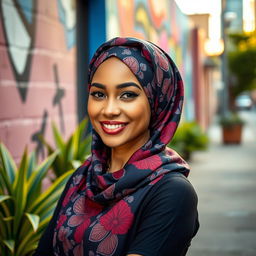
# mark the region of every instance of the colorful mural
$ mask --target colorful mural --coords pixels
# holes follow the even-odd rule
[[[58,0],[58,12],[59,18],[63,26],[65,33],[66,44],[68,48],[69,49],[75,46],[75,29],[76,19],[75,4],[75,0]]]
[[[117,36],[132,36],[148,40],[154,42],[166,51],[172,57],[179,68],[182,74],[186,89],[186,97],[187,99],[185,107],[187,109],[193,109],[192,90],[192,73],[190,41],[189,38],[190,35],[188,18],[179,9],[174,0],[132,0],[128,1],[124,0],[106,0],[107,34],[108,39]],[[193,111],[186,111],[186,119],[193,119]]]
[[[4,36],[7,45],[10,45],[7,49],[9,60],[12,66],[13,73],[14,73],[17,84],[18,91],[21,97],[22,101],[26,100],[28,85],[27,80],[28,82],[31,67],[31,63],[32,57],[31,51],[34,47],[35,25],[35,12],[34,12],[37,1],[25,1],[1,0],[0,11],[2,19],[2,24]]]
[[[42,1],[34,0],[0,0],[0,141],[5,143],[15,157],[19,158],[25,146],[28,145],[30,149],[34,149],[39,153],[43,154],[42,146],[38,137],[39,133],[51,139],[51,122],[53,121],[57,123],[65,137],[74,129],[77,120],[76,101],[76,46],[75,38],[76,12],[74,4],[75,0],[46,0]]]

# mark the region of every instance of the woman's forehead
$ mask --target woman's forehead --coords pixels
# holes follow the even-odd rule
[[[104,84],[108,84],[109,83],[118,85],[120,84],[132,82],[138,84],[142,89],[142,87],[136,76],[133,73],[129,67],[123,62],[117,58],[115,57],[110,57],[101,63],[98,67],[93,75],[92,79],[92,83],[99,82]]]

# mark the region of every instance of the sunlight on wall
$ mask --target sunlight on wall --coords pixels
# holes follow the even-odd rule
[[[255,18],[256,12],[255,10],[256,8],[255,4],[256,5],[254,0],[243,0],[243,28],[245,32],[251,32],[255,30],[256,16]]]

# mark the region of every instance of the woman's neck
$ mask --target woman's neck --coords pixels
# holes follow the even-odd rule
[[[108,172],[112,172],[111,173],[119,170],[123,168],[133,154],[135,152],[140,148],[147,142],[150,137],[150,136],[149,132],[142,136],[143,137],[137,139],[135,144],[134,141],[131,142],[116,148],[111,148],[111,156],[110,163],[109,167]]]
[[[126,162],[128,161],[130,156],[127,155],[127,152],[124,152],[124,153],[119,150],[112,148],[111,151],[111,158],[108,172],[112,172],[111,173],[119,170],[122,169]]]

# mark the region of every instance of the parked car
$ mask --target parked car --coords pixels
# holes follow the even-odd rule
[[[237,109],[243,109],[250,110],[252,108],[253,104],[253,102],[250,96],[246,94],[241,94],[243,95],[240,95],[236,98],[235,103]]]

